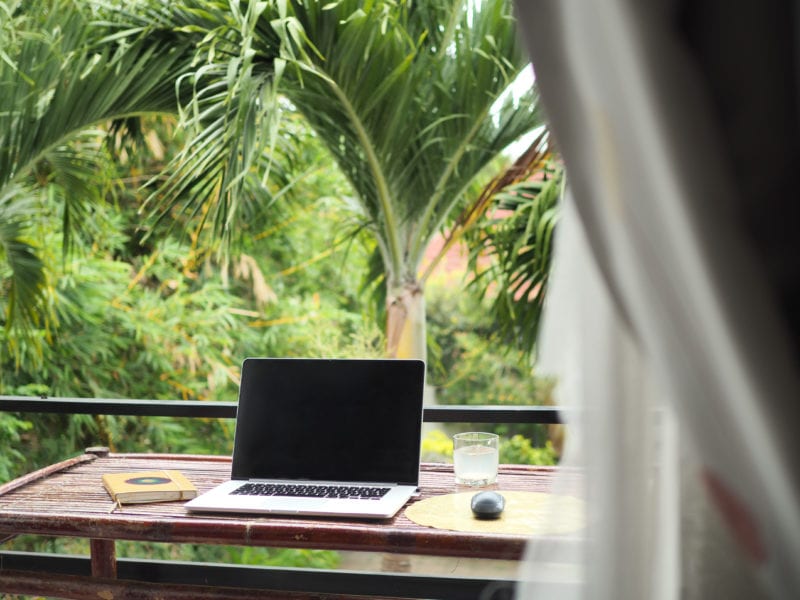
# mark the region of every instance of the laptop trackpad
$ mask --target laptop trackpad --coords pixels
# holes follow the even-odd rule
[[[273,497],[267,500],[264,505],[267,509],[289,513],[307,510],[318,510],[325,506],[328,501],[324,499],[310,498],[296,498],[286,499]]]

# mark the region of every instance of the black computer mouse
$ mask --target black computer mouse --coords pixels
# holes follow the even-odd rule
[[[499,493],[492,491],[484,491],[475,494],[472,498],[471,503],[471,509],[476,518],[483,519],[497,519],[503,511],[505,506],[505,498]]]

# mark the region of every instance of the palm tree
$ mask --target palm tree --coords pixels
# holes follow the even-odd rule
[[[41,198],[41,189],[56,191],[61,200],[65,236],[87,218],[87,206],[97,199],[97,169],[105,162],[105,154],[92,127],[117,119],[156,112],[177,112],[176,81],[192,67],[193,41],[164,30],[153,30],[136,23],[102,24],[102,13],[79,0],[34,0],[24,3],[0,4],[0,168],[0,323],[4,323],[11,348],[19,361],[20,344],[35,347],[39,340],[35,329],[47,324],[49,311],[47,297],[53,293],[42,258],[38,254],[33,228],[38,210],[49,201]]]
[[[265,2],[257,3],[143,0],[90,10],[75,0],[38,0],[14,11],[13,27],[4,26],[0,82],[11,107],[0,116],[0,209],[18,214],[31,194],[32,175],[37,165],[47,164],[46,179],[65,171],[65,224],[80,222],[81,197],[86,197],[87,162],[65,142],[95,124],[136,114],[178,110],[196,135],[168,170],[171,174],[153,198],[160,201],[162,218],[179,205],[185,213],[211,218],[223,236],[231,233],[243,186],[274,141],[278,89],[304,114],[352,185],[365,226],[375,234],[386,296],[388,354],[425,357],[424,285],[429,272],[417,273],[431,237],[453,223],[455,214],[469,202],[469,192],[491,163],[507,145],[540,124],[532,89],[521,100],[503,94],[525,66],[508,0],[401,2]],[[24,218],[14,216],[2,230],[3,256],[9,267],[3,275],[7,325],[16,323],[29,330],[41,318],[46,279],[32,243],[25,237]],[[454,230],[459,235],[486,204],[479,198]],[[204,60],[194,69],[190,64],[193,46]],[[175,84],[186,93],[176,102]],[[34,36],[13,35],[27,28]]]
[[[470,191],[505,147],[541,124],[533,89],[516,99],[506,92],[527,63],[517,38],[509,0],[403,2],[384,0],[366,3],[357,0],[249,3],[241,14],[238,2],[216,2],[213,8],[199,0],[184,1],[182,6],[194,20],[191,26],[212,31],[198,51],[215,59],[199,80],[192,112],[185,112],[204,150],[184,153],[173,172],[175,177],[160,192],[162,215],[179,206],[184,212],[213,214],[220,233],[230,232],[236,207],[236,185],[253,166],[258,143],[269,144],[270,112],[264,108],[278,90],[303,114],[352,185],[364,224],[375,235],[386,296],[388,355],[426,357],[424,287],[429,272],[419,275],[419,268],[432,237],[452,224],[457,213],[470,201]],[[249,92],[263,102],[240,104]],[[239,160],[219,160],[223,148]],[[163,18],[184,29],[170,11]],[[214,106],[218,119],[209,118]]]

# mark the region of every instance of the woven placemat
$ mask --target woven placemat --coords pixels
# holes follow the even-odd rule
[[[405,516],[419,525],[462,532],[516,534],[527,535],[556,535],[576,532],[585,526],[585,506],[583,501],[573,496],[534,492],[510,491],[498,491],[505,497],[505,508],[499,519],[489,520],[481,520],[474,517],[470,507],[471,500],[476,492],[466,492],[436,496],[414,503],[405,510]]]

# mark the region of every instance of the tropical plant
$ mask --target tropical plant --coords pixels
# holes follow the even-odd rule
[[[564,168],[549,152],[544,152],[535,160],[527,161],[536,169],[511,170],[495,183],[496,190],[487,192],[492,199],[492,206],[478,227],[471,234],[470,259],[475,278],[472,284],[482,296],[492,300],[488,310],[497,324],[493,336],[504,343],[529,355],[535,351],[542,311],[548,287],[554,233],[558,219],[559,202],[563,194],[565,182]]]
[[[19,472],[17,468],[20,463],[25,457],[18,449],[21,438],[21,432],[28,430],[32,427],[31,423],[17,418],[14,414],[0,413],[0,442],[5,450],[0,457],[0,482],[5,482],[11,479]]]
[[[485,196],[463,209],[502,148],[538,122],[531,92],[519,102],[502,92],[523,67],[507,2],[342,2],[312,3],[138,0],[39,0],[0,2],[0,310],[0,347],[13,349],[15,365],[0,355],[2,394],[231,399],[239,357],[250,354],[373,353],[380,338],[360,318],[352,272],[366,267],[359,242],[346,254],[347,236],[335,234],[321,251],[319,242],[333,230],[320,221],[342,221],[341,199],[355,193],[346,227],[374,256],[389,305],[390,348],[420,355],[420,330],[401,326],[399,318],[423,308],[422,292],[430,272],[415,274],[431,235],[450,226],[449,244],[470,227],[487,204]],[[98,441],[122,450],[226,452],[231,430],[218,422],[47,415],[28,421],[22,415],[0,415],[0,438],[24,450],[0,459],[0,477],[43,465]],[[139,115],[178,113],[186,129],[184,151],[152,183],[158,224],[140,222],[138,192],[107,185],[129,165],[117,159],[130,148],[119,132],[135,132]],[[284,118],[280,136],[275,136],[276,105],[284,116],[302,112],[328,150],[292,169],[290,148],[294,124]],[[215,262],[197,240],[212,224],[249,254]],[[338,177],[323,181],[331,155],[350,182],[347,190]],[[169,235],[173,220],[186,228],[188,236]],[[278,211],[293,195],[304,205]],[[266,303],[265,285],[282,301]],[[401,331],[419,336],[409,344],[399,339]],[[315,179],[327,192],[303,183]]]
[[[253,167],[263,146],[276,143],[269,104],[278,90],[304,115],[351,184],[361,224],[375,236],[377,244],[373,275],[384,283],[388,354],[425,357],[424,285],[430,272],[417,273],[432,236],[452,223],[485,169],[512,142],[541,123],[533,89],[517,98],[506,92],[526,65],[508,0],[410,2],[387,0],[365,3],[357,0],[253,3],[185,1],[165,7],[156,1],[162,23],[179,30],[206,31],[197,54],[208,59],[194,77],[195,96],[184,112],[185,122],[197,132],[193,149],[181,155],[171,178],[157,196],[164,216],[177,207],[186,214],[210,214],[220,236],[231,235],[241,181]],[[458,222],[463,229],[476,213],[469,219]]]
[[[43,340],[40,360],[24,352],[16,368],[12,358],[0,362],[0,394],[114,398],[146,398],[235,399],[241,357],[251,355],[331,355],[357,351],[365,357],[380,338],[367,328],[369,321],[360,314],[354,291],[359,283],[359,270],[366,266],[367,249],[337,243],[336,227],[343,207],[321,193],[336,192],[343,184],[337,171],[313,168],[318,156],[309,148],[300,171],[316,171],[297,184],[301,194],[321,198],[313,204],[284,203],[281,222],[273,224],[255,218],[250,222],[252,239],[232,261],[227,278],[219,264],[178,231],[153,230],[149,244],[141,245],[135,171],[148,165],[137,163],[120,185],[132,180],[133,188],[114,189],[114,201],[92,205],[90,237],[74,236],[70,253],[62,256],[61,211],[41,212],[32,228],[40,242],[37,248],[54,283],[51,299],[55,327],[49,339]],[[225,452],[231,436],[209,436],[198,426],[193,437],[173,423],[111,417],[92,419],[37,416],[34,430],[22,440],[29,446],[25,463],[16,462],[19,470],[38,466],[100,442],[118,450],[149,449]],[[7,332],[0,328],[0,346],[7,346]],[[150,139],[153,125],[148,119],[144,132]]]
[[[557,465],[558,457],[551,442],[547,441],[543,447],[534,447],[529,439],[519,434],[515,434],[508,437],[501,437],[499,448],[499,462],[505,464]],[[452,462],[453,456],[453,442],[451,437],[442,430],[435,429],[428,432],[422,440],[422,460],[436,462]]]
[[[22,344],[41,350],[41,333],[52,320],[48,297],[52,295],[53,283],[48,277],[31,226],[40,210],[53,210],[59,202],[65,231],[70,232],[89,222],[89,207],[102,191],[96,174],[107,167],[106,153],[98,142],[98,134],[89,131],[94,125],[133,115],[177,110],[176,84],[191,65],[193,40],[179,38],[174,32],[147,32],[120,24],[114,27],[100,24],[92,7],[78,0],[33,0],[0,3],[0,92],[4,101],[0,113],[0,304],[0,323],[9,333],[8,347],[19,356]]]
[[[0,394],[114,398],[175,398],[235,400],[241,357],[255,355],[303,356],[376,355],[382,346],[379,332],[361,310],[356,292],[371,246],[358,240],[342,240],[338,225],[347,213],[338,197],[347,186],[339,171],[326,168],[325,154],[301,120],[292,134],[302,152],[295,153],[296,193],[300,198],[316,198],[315,202],[295,202],[290,193],[276,210],[250,211],[238,253],[222,265],[208,248],[198,247],[196,238],[166,227],[143,229],[138,209],[145,193],[138,187],[182,142],[169,118],[146,118],[141,124],[141,136],[152,149],[150,157],[123,146],[118,147],[117,180],[108,199],[92,204],[85,232],[73,236],[69,253],[62,254],[62,204],[49,205],[39,196],[38,215],[29,228],[38,241],[37,250],[53,283],[49,300],[55,324],[36,358],[22,348],[17,366],[12,356],[0,361]],[[53,415],[21,416],[0,422],[9,431],[7,439],[26,449],[23,460],[8,452],[14,474],[49,464],[91,445],[106,444],[119,451],[154,450],[225,454],[233,439],[217,421],[145,419]],[[8,331],[0,328],[0,347],[8,346]],[[97,173],[97,187],[104,187],[105,173]]]
[[[500,454],[500,463],[515,464],[553,465],[557,464],[557,455],[551,442],[547,441],[543,447],[532,447],[530,440],[521,435],[514,435],[509,438],[502,440],[499,450]]]

